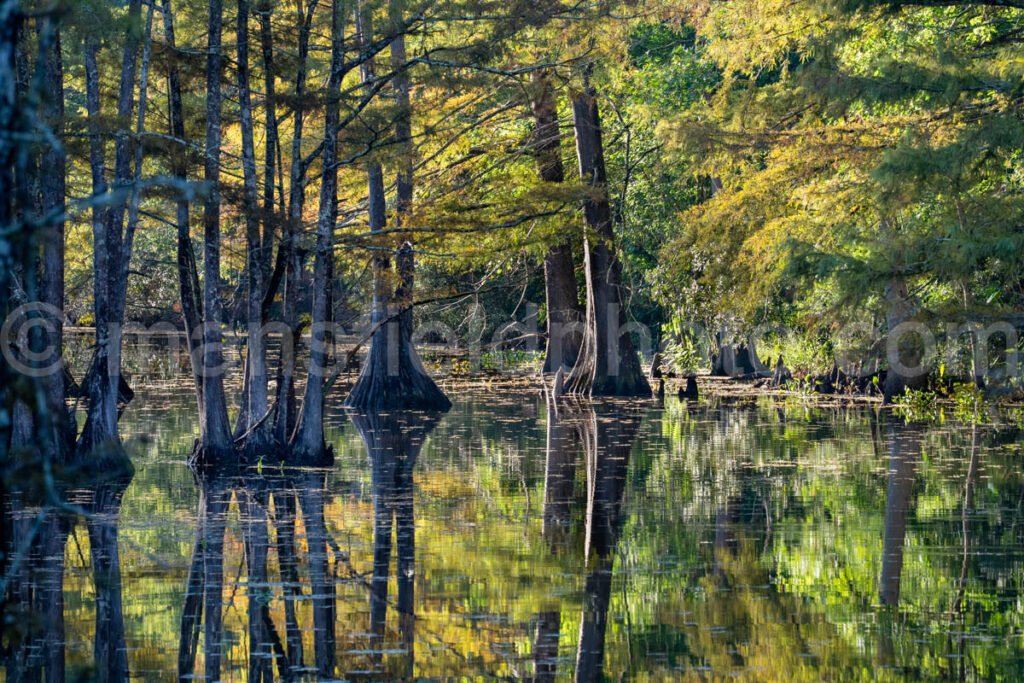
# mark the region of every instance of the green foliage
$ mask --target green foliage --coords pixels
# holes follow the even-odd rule
[[[655,48],[636,57],[643,65],[667,63],[664,55],[691,49],[721,75],[704,98],[679,97],[680,112],[659,129],[673,151],[722,183],[719,192],[682,214],[682,230],[670,235],[661,252],[657,292],[665,306],[717,323],[731,320],[749,328],[766,320],[826,331],[841,321],[885,318],[881,290],[892,277],[904,277],[928,316],[997,315],[1024,302],[1017,272],[1024,265],[1019,218],[1023,210],[1019,82],[1024,74],[1019,56],[1024,10],[968,3],[932,8],[900,3],[749,1],[698,7],[691,14],[697,31],[689,41],[669,42],[665,30],[643,35]]]
[[[913,422],[929,423],[943,421],[944,415],[938,395],[932,391],[908,388],[902,394],[894,399],[894,403],[897,413],[903,417],[908,423]]]
[[[668,338],[664,345],[664,365],[680,374],[686,375],[697,371],[708,366],[708,357],[698,339],[691,333],[686,332],[679,334],[674,334]]]
[[[954,404],[953,416],[960,422],[976,424],[982,420],[986,406],[984,394],[976,384],[970,383],[960,383],[954,385],[951,397]]]

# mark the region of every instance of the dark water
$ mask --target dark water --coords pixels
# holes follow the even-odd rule
[[[8,587],[4,646],[6,680],[28,680],[65,662],[67,679],[174,680],[180,667],[200,678],[219,669],[223,680],[325,679],[736,680],[1023,680],[1024,483],[1016,433],[961,425],[912,427],[865,409],[815,409],[796,403],[665,403],[566,405],[555,415],[539,395],[462,394],[448,415],[348,416],[334,409],[328,434],[338,456],[331,470],[283,473],[267,462],[257,474],[222,473],[198,479],[184,464],[194,433],[192,393],[169,382],[143,391],[122,422],[137,471],[132,479],[77,491],[73,498],[90,517],[38,517],[33,509],[20,511],[20,530],[39,522],[45,543]]]

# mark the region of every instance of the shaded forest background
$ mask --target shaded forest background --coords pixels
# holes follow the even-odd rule
[[[415,326],[441,322],[465,339],[490,339],[506,325],[535,315],[541,330],[555,322],[592,321],[601,330],[604,303],[621,304],[621,320],[650,328],[667,364],[684,373],[706,365],[708,352],[757,328],[785,327],[761,348],[803,374],[828,371],[839,345],[835,334],[853,324],[891,331],[906,322],[1008,324],[1007,339],[1020,324],[1022,8],[1014,2],[707,2],[680,0],[625,2],[382,2],[129,0],[123,3],[3,0],[0,115],[3,125],[0,303],[6,312],[33,301],[61,308],[65,325],[96,328],[86,376],[25,383],[5,362],[5,443],[16,445],[42,423],[63,452],[117,443],[118,385],[120,345],[110,326],[167,322],[190,332],[204,449],[216,454],[242,442],[252,451],[283,444],[314,461],[324,450],[322,404],[331,383],[297,381],[302,367],[249,342],[240,406],[227,399],[222,379],[200,376],[220,363],[223,330],[274,321],[295,341],[313,329],[313,365],[327,360],[325,323],[335,323],[372,344],[350,403],[380,408],[404,393],[436,408],[448,401],[423,371],[411,341]],[[568,389],[637,395],[648,389],[633,349],[621,352],[627,378],[606,383],[601,360],[580,369],[575,348],[553,360],[550,344],[544,369],[571,368]],[[397,320],[401,378],[395,386],[377,382],[387,343],[381,327]],[[82,430],[60,418],[71,378],[90,400]],[[982,380],[968,353],[934,371]],[[603,358],[601,335],[586,329],[582,354]],[[27,346],[64,345],[59,331],[34,333]],[[1002,377],[1010,391],[1020,378]]]

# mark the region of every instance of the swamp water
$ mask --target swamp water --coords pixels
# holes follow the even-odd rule
[[[170,382],[144,388],[123,418],[122,427],[136,470],[132,478],[74,492],[71,499],[91,512],[89,519],[43,522],[46,541],[8,591],[3,678],[22,681],[64,659],[67,680],[174,680],[180,667],[200,678],[220,670],[222,680],[343,679],[710,680],[1024,680],[1021,595],[1024,578],[1024,482],[1018,435],[969,426],[913,427],[866,408],[824,409],[793,403],[723,401],[565,405],[555,414],[538,394],[463,393],[447,415],[348,416],[336,406],[330,411],[328,437],[337,454],[330,470],[284,473],[264,462],[257,473],[196,476],[185,464],[195,429],[192,391]]]

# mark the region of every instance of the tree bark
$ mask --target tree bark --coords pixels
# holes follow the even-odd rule
[[[54,145],[45,144],[40,167],[47,171],[42,173],[40,183],[43,219],[47,226],[43,241],[43,257],[41,301],[59,311],[64,309],[65,279],[64,275],[65,253],[64,239],[65,227],[63,216],[66,210],[66,157],[64,151]],[[58,139],[62,138],[64,114],[64,75],[61,33],[56,19],[50,15],[40,19],[44,76],[44,116],[50,129]],[[47,409],[52,423],[52,443],[56,446],[55,457],[58,461],[68,461],[73,453],[76,431],[73,418],[65,403],[65,385],[63,372],[54,372],[47,377],[45,383]],[[47,345],[61,353],[63,349],[63,316],[58,316],[53,322],[53,332],[47,337]]]
[[[610,396],[650,396],[651,389],[642,369],[639,356],[628,333],[623,333],[626,321],[621,295],[621,264],[615,254],[615,238],[608,194],[601,125],[595,90],[585,78],[584,89],[572,97],[577,152],[581,179],[590,186],[592,197],[583,204],[588,231],[584,241],[587,288],[587,303],[585,329],[579,357],[566,383],[566,392],[579,395]]]
[[[230,456],[232,448],[223,379],[220,284],[220,202],[221,88],[221,77],[223,68],[222,45],[223,13],[222,0],[211,0],[209,7],[207,68],[206,135],[204,178],[210,187],[204,203],[203,225],[204,229],[204,296],[203,403],[204,407],[203,428],[200,446],[194,454],[196,461],[202,463],[219,461]]]
[[[414,151],[412,141],[412,128],[411,84],[408,72],[407,55],[402,12],[404,3],[399,0],[389,0],[389,17],[393,37],[390,48],[391,66],[394,74],[392,82],[397,110],[394,120],[394,130],[395,142],[400,154],[396,182],[396,225],[400,228],[409,226],[414,198]],[[411,233],[399,233],[399,239],[402,246],[408,244],[410,248],[400,250],[396,256],[396,266],[400,276],[395,294],[396,302],[399,307],[400,342],[411,346],[414,321],[413,310],[415,262]]]
[[[279,139],[276,103],[275,81],[276,77],[273,54],[273,33],[271,21],[273,5],[269,0],[260,0],[258,11],[260,26],[260,38],[264,77],[265,148],[263,174],[263,239],[261,259],[265,289],[271,275],[273,247],[275,232],[275,177]],[[266,323],[266,317],[264,313],[262,320]]]
[[[111,446],[119,446],[116,423],[116,391],[111,391],[108,368],[111,342],[110,335],[111,315],[109,293],[109,251],[106,226],[110,209],[99,203],[95,203],[92,214],[93,250],[93,313],[95,321],[95,356],[83,387],[89,399],[86,423],[79,441],[79,447],[82,454],[97,451],[106,441],[113,440]],[[107,193],[105,149],[100,123],[102,114],[100,108],[100,84],[97,60],[100,47],[98,38],[92,34],[85,37],[84,55],[86,93],[86,105],[89,119],[90,163],[93,196],[99,197]]]
[[[141,37],[137,30],[141,17],[141,0],[131,0],[128,5],[128,27],[126,31],[119,86],[117,110],[118,125],[114,133],[114,195],[109,207],[103,214],[103,225],[94,225],[94,312],[96,320],[97,346],[93,363],[87,377],[85,389],[90,399],[85,427],[79,440],[79,448],[84,453],[100,454],[121,460],[125,458],[117,428],[119,391],[121,383],[121,330],[124,320],[127,297],[127,262],[130,258],[131,240],[125,232],[125,220],[128,204],[121,195],[135,187],[133,168],[133,137],[130,127],[135,104],[136,77],[138,72]],[[90,121],[99,121],[99,83],[95,60],[98,47],[93,36],[88,36],[87,41],[87,92],[92,79],[92,93],[87,93]],[[96,132],[94,154],[104,154],[102,142]],[[105,181],[97,185],[95,181],[96,170],[94,161],[94,191],[99,188],[106,190]]]
[[[190,231],[190,204],[183,192],[176,202],[177,254],[177,265],[181,305],[199,414],[204,415],[201,366],[202,360],[199,356],[202,314],[202,302],[199,296],[199,287],[198,269]],[[172,156],[172,175],[183,185],[188,180],[188,168],[184,114],[180,76],[177,62],[175,33],[171,0],[163,0],[163,12],[165,41],[169,50],[173,53],[169,61],[168,72],[168,105],[171,136],[177,141],[179,148]]]
[[[324,379],[328,357],[327,346],[329,339],[331,276],[333,255],[333,232],[337,217],[337,139],[340,115],[340,102],[344,55],[343,51],[344,15],[339,1],[332,4],[332,33],[331,70],[328,82],[322,160],[323,170],[321,180],[314,275],[310,361],[301,417],[291,449],[291,456],[296,462],[308,465],[324,464],[332,458],[324,437]]]
[[[298,311],[302,269],[302,260],[298,243],[305,201],[304,190],[305,169],[302,148],[304,130],[309,47],[313,15],[319,0],[309,0],[304,13],[301,2],[296,6],[299,23],[298,60],[294,100],[295,104],[292,141],[288,214],[286,233],[281,245],[285,280],[284,309],[284,322],[291,335],[282,346],[282,355],[279,369],[275,406],[276,411],[274,433],[278,444],[289,444],[296,426],[295,385],[296,352],[300,341]]]
[[[14,184],[14,169],[18,147],[13,133],[17,128],[17,97],[15,67],[15,54],[20,24],[18,18],[19,0],[0,0],[0,187],[11,188]],[[0,233],[0,312],[6,317],[9,299],[10,276],[14,266],[15,239],[19,236],[20,226],[15,225],[13,196],[6,192],[0,198],[0,224],[15,226],[15,231]],[[5,390],[4,402],[0,407],[0,431],[0,455],[6,455],[9,419],[7,395]],[[6,376],[8,371],[6,360],[0,356],[0,369],[3,373],[5,389],[10,386]]]
[[[918,368],[924,361],[923,351],[916,336],[906,335],[903,340],[896,339],[894,333],[905,323],[909,322],[915,314],[916,305],[911,295],[905,278],[895,274],[885,285],[884,296],[887,305],[886,318],[888,334],[893,336],[886,344],[888,368],[883,389],[885,404],[891,403],[894,397],[903,392],[906,387],[917,388],[923,385],[925,374],[908,374],[903,370]],[[897,359],[902,368],[893,367],[893,356]]]
[[[367,411],[398,409],[448,410],[452,404],[427,373],[412,343],[412,292],[414,272],[413,247],[407,240],[396,255],[398,288],[392,286],[391,260],[383,244],[375,243],[373,262],[374,288],[371,318],[372,339],[368,356],[357,381],[346,401],[346,406]],[[367,166],[368,186],[369,224],[371,233],[380,233],[386,225],[386,206],[383,171],[379,162],[372,159]],[[407,217],[412,198],[412,169],[406,162],[399,179],[400,221]],[[364,50],[373,42],[373,31],[368,11],[358,11],[357,30]],[[362,81],[369,89],[375,81],[374,59],[368,57],[361,66]],[[408,147],[409,124],[399,125],[398,136],[405,136],[407,157],[411,152]],[[398,50],[392,57],[404,63],[404,42],[400,42]],[[400,95],[408,108],[408,85]]]
[[[249,24],[250,6],[248,0],[239,0],[237,23],[237,73],[243,170],[243,193],[242,212],[245,223],[246,243],[246,277],[248,285],[247,308],[248,327],[245,387],[235,432],[236,438],[248,433],[245,446],[253,457],[268,448],[270,440],[266,429],[256,426],[269,411],[265,339],[262,333],[263,323],[264,275],[265,271],[263,236],[260,229],[260,212],[249,60]]]
[[[18,109],[15,68],[15,55],[20,27],[19,14],[20,0],[0,0],[0,187],[11,188],[16,180],[14,171],[18,154],[17,137],[13,134],[18,128]],[[0,225],[12,226],[11,231],[0,231],[0,315],[7,317],[10,299],[11,274],[16,262],[17,242],[23,229],[15,220],[15,202],[11,192],[0,193]],[[0,353],[0,460],[7,461],[12,433],[14,398],[13,385],[15,379],[6,359]]]
[[[582,339],[580,330],[584,316],[579,300],[571,238],[550,247],[544,261],[547,320],[547,345],[543,370],[547,373],[556,372],[560,366],[567,372],[576,364]],[[546,73],[539,71],[533,75],[533,94],[532,107],[535,124],[535,138],[534,147],[540,178],[547,183],[563,183],[565,178],[561,150],[561,139],[555,94]]]

